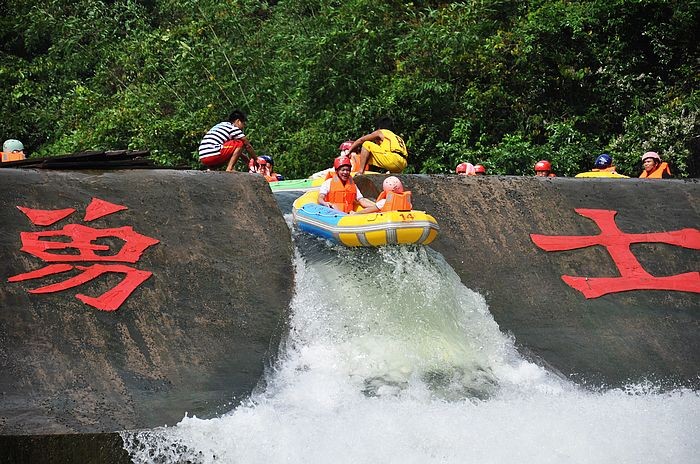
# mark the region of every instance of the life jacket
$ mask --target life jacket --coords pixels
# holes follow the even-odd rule
[[[639,177],[642,178],[663,178],[664,172],[667,176],[671,176],[670,168],[666,162],[661,162],[656,168],[655,170],[648,174],[646,170],[643,170]]]
[[[331,180],[330,189],[325,199],[329,203],[333,204],[334,208],[342,211],[348,213],[354,210],[354,207],[357,196],[357,188],[352,178],[349,178],[345,184],[345,186],[336,174]]]
[[[390,192],[382,191],[378,197],[377,202],[383,199],[387,199],[381,209],[382,212],[395,211],[409,211],[413,209],[411,199],[412,196],[410,191],[406,191],[402,193]]]
[[[23,160],[26,159],[25,153],[21,151],[19,152],[1,152],[2,154],[2,162],[6,162]]]
[[[279,180],[276,174],[271,174],[273,175],[264,175],[265,179],[269,182],[276,182]]]

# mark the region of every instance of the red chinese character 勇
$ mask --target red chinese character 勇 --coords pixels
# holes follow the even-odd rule
[[[85,262],[136,263],[147,248],[160,241],[135,232],[131,226],[113,228],[99,229],[78,224],[68,224],[61,229],[36,232],[21,232],[22,250],[48,263],[65,263],[63,264],[51,264],[39,269],[10,277],[8,282],[15,282],[36,279],[77,269],[82,272],[61,282],[29,290],[30,293],[39,294],[56,292],[79,286],[107,273],[119,273],[125,276],[122,281],[98,297],[77,294],[76,297],[87,304],[104,311],[116,311],[137,287],[151,276],[151,272],[137,269],[123,264],[94,264],[87,266],[71,265],[66,262]],[[48,226],[72,214],[75,210],[71,209],[57,210],[39,210],[23,207],[19,207],[35,225]],[[87,207],[84,221],[90,221],[128,208],[121,205],[116,205],[93,197],[91,204]],[[122,247],[113,254],[105,254],[111,247],[95,242],[105,238],[114,238],[123,241]],[[68,241],[56,241],[51,238],[66,238]]]

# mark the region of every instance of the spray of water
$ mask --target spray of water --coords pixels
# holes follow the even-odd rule
[[[511,339],[500,332],[482,296],[468,289],[440,255],[428,248],[392,247],[359,250],[330,246],[316,239],[296,238],[305,254],[296,257],[297,283],[289,332],[276,368],[270,374],[265,389],[223,417],[207,420],[186,416],[176,427],[122,434],[134,462],[153,463],[197,462],[250,463],[523,463],[590,463],[693,462],[700,450],[700,398],[697,392],[685,390],[660,393],[651,384],[598,392],[587,391],[520,357]]]

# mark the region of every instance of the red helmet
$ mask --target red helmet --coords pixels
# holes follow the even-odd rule
[[[334,169],[337,170],[341,167],[346,165],[351,167],[352,165],[349,157],[345,156],[340,156],[334,159]]]
[[[550,162],[546,160],[541,160],[535,164],[534,169],[536,172],[539,171],[552,171],[552,166]]]
[[[340,151],[349,150],[350,148],[354,142],[350,140],[346,141],[341,144],[340,143],[339,149]]]
[[[474,172],[477,174],[486,174],[486,169],[483,165],[477,164],[478,165],[474,165]]]

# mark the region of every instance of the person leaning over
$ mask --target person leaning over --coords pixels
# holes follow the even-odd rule
[[[348,150],[351,154],[361,147],[358,166],[356,166],[356,172],[362,175],[369,165],[377,168],[381,171],[388,171],[394,173],[401,173],[407,166],[407,161],[408,153],[403,139],[394,133],[390,128],[392,124],[388,118],[382,118],[377,121],[377,130],[371,133],[365,135],[354,141]]]
[[[241,155],[243,148],[254,159],[258,158],[255,151],[243,132],[247,122],[247,116],[242,110],[234,110],[229,116],[228,121],[224,121],[217,124],[208,131],[200,143],[198,150],[200,163],[209,168],[216,168],[228,163],[225,171],[229,172],[233,171],[234,165]],[[246,164],[249,160],[244,156]]]
[[[350,174],[351,168],[351,160],[346,156],[339,156],[334,161],[335,174],[320,186],[318,198],[318,204],[347,213],[353,212],[357,203],[366,208],[374,206],[373,202],[365,198],[355,184]]]
[[[642,155],[643,170],[639,177],[642,178],[655,178],[659,179],[664,178],[671,178],[672,176],[669,166],[666,162],[662,162],[660,156],[655,152],[647,152]]]

